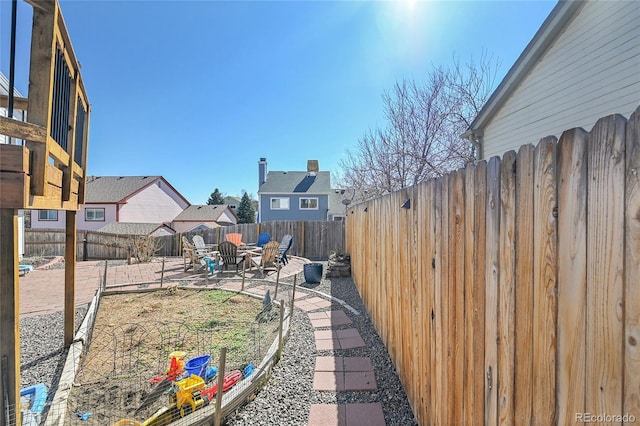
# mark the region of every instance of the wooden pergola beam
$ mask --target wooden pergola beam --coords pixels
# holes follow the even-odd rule
[[[31,5],[34,9],[38,9],[43,11],[49,13],[53,14],[55,10],[55,0],[25,0],[26,2],[27,3]]]
[[[18,110],[25,111],[28,109],[28,99],[21,97],[15,97],[15,95],[13,99],[14,103],[14,110]],[[4,108],[8,108],[8,95],[0,94],[0,107]]]
[[[1,116],[0,117],[0,134],[14,138],[27,140],[33,142],[46,143],[47,139],[47,132],[46,128],[36,124],[21,121]]]

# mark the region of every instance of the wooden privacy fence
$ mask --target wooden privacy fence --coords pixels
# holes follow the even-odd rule
[[[181,256],[181,238],[183,234],[190,238],[196,234],[202,235],[206,244],[216,244],[224,240],[227,233],[239,232],[243,234],[243,242],[248,243],[255,243],[260,232],[269,232],[271,238],[280,241],[284,235],[291,234],[294,238],[289,254],[312,259],[327,259],[332,251],[343,252],[345,248],[344,222],[296,221],[275,221],[258,224],[243,224],[175,235],[156,237],[158,248],[157,256]],[[102,233],[95,231],[77,231],[76,259],[126,259],[134,236]],[[25,235],[25,256],[39,256],[64,255],[65,235],[64,230],[26,230]]]
[[[104,233],[93,231],[76,231],[76,257],[78,260],[99,259],[126,259],[130,253],[129,248],[133,240],[134,236]],[[25,230],[25,256],[65,256],[65,230],[54,230],[38,229],[36,230]]]
[[[290,249],[289,254],[310,259],[327,259],[331,252],[345,252],[345,233],[344,222],[338,221],[270,221],[270,222],[247,224],[241,224],[200,231],[161,237],[159,239],[165,247],[171,247],[172,256],[179,255],[181,244],[181,236],[185,235],[189,238],[196,234],[202,235],[206,244],[217,244],[225,239],[225,235],[229,233],[242,233],[244,243],[256,243],[260,232],[268,232],[272,240],[281,241],[284,235],[289,234],[293,236],[293,243]]]
[[[564,132],[557,144],[555,137],[543,138],[536,148],[530,145],[452,173],[350,208],[347,217],[347,249],[351,253],[353,277],[371,316],[395,363],[419,424],[573,424],[589,420],[609,423],[640,422],[640,107],[628,121],[618,114],[600,119],[589,133],[577,128]],[[400,206],[410,198],[409,210]]]

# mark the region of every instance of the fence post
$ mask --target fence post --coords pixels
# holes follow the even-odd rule
[[[278,290],[279,284],[279,278],[281,266],[279,261],[278,263],[277,269],[276,284],[275,288],[274,301],[277,297]]]
[[[87,261],[87,249],[88,245],[87,238],[87,233],[85,230],[83,237],[83,255],[82,257],[83,261]]]
[[[303,220],[301,223],[301,237],[300,242],[301,240],[300,250],[299,252],[301,256],[306,257],[305,246],[305,223]]]
[[[160,288],[164,287],[163,286],[164,275],[165,265],[165,257],[163,257],[162,262],[161,277]]]
[[[215,425],[220,426],[222,418],[221,406],[222,402],[224,379],[225,371],[226,357],[227,347],[221,348],[218,374],[218,389],[216,397],[215,408]]]
[[[282,357],[281,356],[283,344],[283,333],[284,311],[284,300],[280,300],[280,314],[279,321],[278,354],[278,358]]]
[[[246,264],[244,260],[243,259],[242,265],[243,263],[242,278],[241,291],[244,291],[245,281],[245,270]]]
[[[293,314],[294,305],[295,297],[297,282],[297,275],[298,274],[294,275],[293,288],[291,300],[290,305],[291,314]]]
[[[107,282],[107,274],[108,264],[108,260],[105,260],[105,267],[104,269],[102,287],[103,291],[106,290]]]

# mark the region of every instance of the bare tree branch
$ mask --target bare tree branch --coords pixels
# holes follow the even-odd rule
[[[404,80],[395,83],[392,89],[383,93],[382,97],[387,123],[386,127],[367,131],[358,141],[354,151],[348,151],[345,159],[340,162],[343,187],[366,191],[366,199],[394,191],[443,174],[461,167],[473,160],[473,150],[460,136],[468,127],[488,98],[493,88],[498,62],[483,52],[478,63],[474,63],[473,58],[463,65],[454,55],[451,67],[434,67],[423,84],[412,80]]]

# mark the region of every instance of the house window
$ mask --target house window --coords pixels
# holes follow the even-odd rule
[[[289,208],[289,198],[287,197],[272,197],[270,200],[271,206],[271,210],[288,210]]]
[[[86,208],[85,211],[85,221],[89,222],[90,221],[100,221],[104,222],[105,220],[105,209],[103,208]]]
[[[344,216],[340,216],[334,215],[333,217],[333,221],[344,221],[345,219],[345,217]]]
[[[318,198],[316,197],[314,198],[300,198],[300,207],[299,205],[300,210],[317,210],[318,208]]]
[[[57,221],[58,219],[58,212],[55,210],[39,210],[39,220],[42,221]]]

